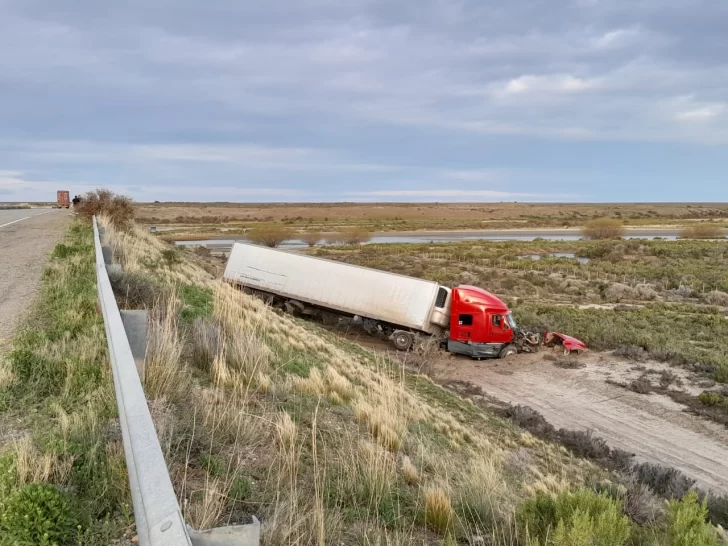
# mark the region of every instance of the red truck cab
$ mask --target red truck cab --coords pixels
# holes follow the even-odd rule
[[[460,286],[452,290],[450,322],[450,333],[447,343],[447,351],[466,355],[476,358],[483,358],[504,356],[517,352],[511,344],[514,338],[515,322],[506,304],[496,296],[487,291],[475,286]]]

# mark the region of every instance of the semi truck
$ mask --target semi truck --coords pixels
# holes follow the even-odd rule
[[[70,195],[69,191],[65,190],[57,190],[57,208],[69,208],[71,203],[70,202]]]
[[[396,349],[404,351],[411,349],[419,335],[436,336],[447,351],[476,358],[507,357],[521,351],[533,351],[547,339],[550,345],[559,345],[566,352],[585,350],[585,344],[562,334],[548,333],[543,337],[520,331],[507,305],[495,295],[479,287],[467,285],[450,288],[431,281],[302,254],[245,243],[236,242],[232,247],[223,276],[224,280],[296,314],[314,316],[329,313],[350,317],[361,323],[368,332],[381,334],[391,340]]]

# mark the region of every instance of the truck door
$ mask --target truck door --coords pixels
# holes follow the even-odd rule
[[[513,337],[513,333],[507,320],[505,314],[496,313],[490,314],[490,312],[487,316],[489,322],[490,336],[489,342],[494,343],[508,343],[512,341]]]
[[[458,341],[467,343],[471,340],[474,329],[474,316],[470,313],[459,313],[458,315],[452,317],[452,322],[455,323],[455,318],[458,322],[454,324],[455,328],[451,328],[451,339]]]

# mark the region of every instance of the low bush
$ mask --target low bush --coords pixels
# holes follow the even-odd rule
[[[246,233],[246,237],[249,241],[269,247],[274,248],[279,246],[285,241],[294,238],[295,236],[292,230],[283,226],[273,225],[271,226],[255,228]]]
[[[703,300],[710,305],[714,305],[724,307],[728,307],[728,293],[716,290],[704,294]]]
[[[723,238],[725,235],[725,231],[719,226],[708,224],[696,224],[682,229],[680,233],[680,238],[685,239],[714,239]]]
[[[699,401],[703,404],[707,406],[715,406],[721,403],[723,399],[721,395],[716,392],[710,391],[703,391],[698,397]]]
[[[623,346],[619,347],[613,351],[613,355],[630,360],[640,362],[647,360],[647,352],[641,347],[633,345]]]
[[[651,393],[654,389],[652,384],[648,378],[642,377],[632,381],[629,386],[629,389],[639,394],[647,394]]]
[[[684,497],[690,491],[694,485],[694,481],[683,474],[679,471],[673,468],[668,468],[646,462],[633,466],[632,473],[636,480],[650,487],[655,493],[669,499],[675,499]]]
[[[678,386],[682,385],[682,381],[676,374],[669,370],[663,370],[660,374],[659,380],[660,388],[666,389],[674,384]]]
[[[518,508],[517,517],[519,532],[527,544],[534,546],[587,546],[591,545],[610,546],[626,545],[632,533],[628,517],[624,515],[622,502],[604,493],[598,494],[586,487],[573,492],[565,492],[555,496],[541,493],[523,502]]]
[[[161,253],[162,260],[167,267],[172,267],[182,262],[178,248],[167,248],[169,249],[164,249]]]
[[[0,521],[0,543],[17,545],[60,546],[75,544],[78,531],[78,518],[74,513],[66,496],[53,486],[45,484],[33,483],[11,492],[4,504]]]
[[[557,357],[553,362],[554,365],[560,368],[569,369],[578,369],[583,368],[587,365],[585,363],[575,358],[563,357]]]
[[[591,430],[583,431],[561,429],[558,431],[559,441],[576,455],[594,460],[607,460],[610,456],[610,449],[604,439],[598,436],[595,436]]]
[[[324,238],[321,233],[315,232],[306,232],[300,235],[300,239],[306,243],[308,247],[314,247],[321,242]]]
[[[79,215],[90,220],[94,216],[99,216],[103,215],[109,218],[110,222],[118,229],[128,229],[133,225],[134,217],[134,209],[133,202],[130,198],[115,194],[109,190],[103,189],[98,189],[84,195],[80,204],[76,205],[74,208]]]
[[[706,522],[708,514],[707,501],[699,502],[697,493],[691,491],[680,500],[671,501],[668,506],[667,513],[668,528],[667,533],[670,546],[718,546],[716,530],[710,524]]]
[[[595,240],[620,238],[624,235],[625,231],[623,223],[619,220],[608,218],[600,218],[588,221],[582,229],[582,234],[585,238]]]
[[[359,227],[353,227],[346,230],[341,233],[341,238],[344,243],[351,245],[359,245],[369,241],[371,239],[371,235],[366,229]]]

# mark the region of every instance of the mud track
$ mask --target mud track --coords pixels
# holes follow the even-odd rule
[[[471,382],[492,397],[507,403],[527,405],[538,411],[554,426],[577,430],[590,430],[607,441],[609,445],[635,454],[636,459],[678,469],[694,480],[701,488],[719,493],[728,492],[728,428],[687,413],[685,407],[660,394],[639,394],[605,382],[609,379],[616,381],[628,379],[635,364],[604,355],[590,354],[580,357],[587,366],[579,369],[562,369],[545,359],[543,354],[521,355],[507,361],[494,360],[481,362],[445,355],[434,364],[437,381],[446,382],[455,380]],[[647,367],[666,367],[658,363],[648,363]]]

